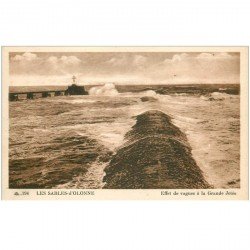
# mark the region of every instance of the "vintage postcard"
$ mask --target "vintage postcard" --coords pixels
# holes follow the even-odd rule
[[[2,47],[2,199],[146,199],[157,200],[180,199],[233,199],[240,200],[248,198],[248,47]]]

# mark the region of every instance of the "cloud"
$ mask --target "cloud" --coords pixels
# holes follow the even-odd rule
[[[80,71],[82,60],[75,56],[64,56],[58,57],[54,56],[50,56],[45,60],[44,67],[47,68],[48,68],[48,72],[49,72],[52,74],[59,74],[76,73],[79,71]]]
[[[225,52],[220,52],[222,53],[200,53],[199,56],[198,54],[196,58],[201,59],[229,59],[233,58],[233,56]]]
[[[179,62],[188,58],[190,56],[186,53],[182,53],[178,55],[174,55],[172,58],[172,62]]]
[[[122,65],[127,65],[128,61],[126,57],[124,56],[120,57],[113,57],[106,61],[106,63],[114,67],[118,67]]]
[[[214,54],[210,53],[200,53],[199,56],[198,54],[196,58],[205,59],[212,59],[214,56]]]
[[[25,83],[25,75],[28,83],[28,75],[31,83],[34,78],[37,82],[43,83],[42,78],[51,83],[57,79],[62,83],[64,78],[74,75],[83,82],[114,82],[127,83],[131,82],[152,83],[186,83],[190,82],[201,83],[217,83],[221,82],[228,83],[239,82],[240,68],[240,56],[236,53],[217,52],[213,53],[208,52],[196,53],[131,53],[122,52],[102,53],[35,53],[26,52],[22,54],[12,54],[10,62],[10,75],[15,76],[22,75],[22,77],[12,81],[13,83],[18,81],[21,85],[21,78]],[[40,76],[41,80],[37,80]]]
[[[186,59],[190,57],[187,53],[183,53],[179,54],[174,54],[171,59],[167,58],[162,62],[166,64],[173,63],[177,63]]]
[[[53,64],[57,64],[58,62],[58,57],[54,56],[49,56],[51,57],[47,58],[47,62]]]
[[[11,57],[11,73],[15,71],[15,74],[20,74],[45,75],[47,74],[52,75],[73,74],[78,73],[81,69],[81,64],[84,62],[76,56],[71,55],[69,56],[63,55],[59,57],[55,56],[44,57],[40,55],[34,53],[26,52],[25,53]]]
[[[136,68],[141,69],[146,65],[147,61],[147,57],[140,55],[134,54],[136,55],[128,55],[124,54],[122,55],[116,56],[109,59],[105,62],[106,64],[111,66],[114,67],[119,68],[123,67],[123,69],[126,69],[133,70]]]
[[[82,62],[78,57],[74,56],[62,56],[59,58],[55,56],[49,56],[51,57],[47,58],[47,62],[53,64],[57,64],[72,65],[76,65],[81,63]]]
[[[147,58],[145,56],[139,55],[135,55],[133,59],[133,64],[138,67],[141,68],[143,65],[144,67],[147,61]]]
[[[76,65],[81,63],[81,61],[78,57],[74,56],[63,56],[58,60],[64,64],[69,65]]]
[[[21,55],[17,55],[11,58],[11,60],[19,62],[28,61],[33,61],[38,59],[37,55],[34,53],[26,52]]]
[[[224,53],[198,53],[200,54],[177,53],[167,58],[157,65],[153,66],[152,70],[148,70],[147,72],[151,79],[156,79],[156,77],[161,81],[165,81],[167,78],[169,82],[182,82],[213,83],[217,83],[221,82],[228,83],[239,82],[239,73],[240,65],[239,61],[240,59],[239,55],[232,55],[228,53],[222,52]]]

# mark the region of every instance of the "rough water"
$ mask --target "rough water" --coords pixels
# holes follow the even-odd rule
[[[112,156],[124,142],[124,136],[131,128],[135,124],[136,116],[148,110],[159,110],[172,117],[172,121],[187,137],[192,149],[193,158],[202,171],[207,182],[217,188],[240,188],[240,104],[239,85],[226,85],[220,86],[210,85],[156,86],[115,86],[111,84],[88,88],[90,95],[86,96],[62,96],[10,102],[10,134],[9,151],[10,187],[15,188],[102,188],[105,183],[103,183],[104,171]]]

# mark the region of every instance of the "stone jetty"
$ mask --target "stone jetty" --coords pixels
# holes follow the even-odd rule
[[[109,189],[201,189],[212,188],[205,179],[201,170],[193,158],[191,152],[191,148],[185,135],[182,131],[171,122],[171,117],[160,111],[152,110],[136,116],[136,123],[132,128],[125,136],[125,142],[123,146],[119,148],[107,167],[105,169],[105,175],[103,180],[105,184],[104,188]]]

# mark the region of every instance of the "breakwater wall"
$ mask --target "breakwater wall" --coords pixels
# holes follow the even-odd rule
[[[111,189],[162,189],[202,189],[211,187],[206,181],[201,170],[196,163],[191,154],[191,148],[184,133],[171,122],[171,117],[164,113],[156,110],[152,110],[136,116],[136,123],[132,128],[125,136],[125,143],[115,154],[109,164],[105,169],[105,175],[103,179],[105,183],[104,188]]]
[[[16,101],[24,99],[31,99],[44,98],[56,96],[73,95],[88,95],[88,93],[85,89],[84,86],[79,86],[75,84],[73,84],[66,89],[49,90],[31,91],[18,91],[20,92],[10,91],[9,94],[9,101]]]

